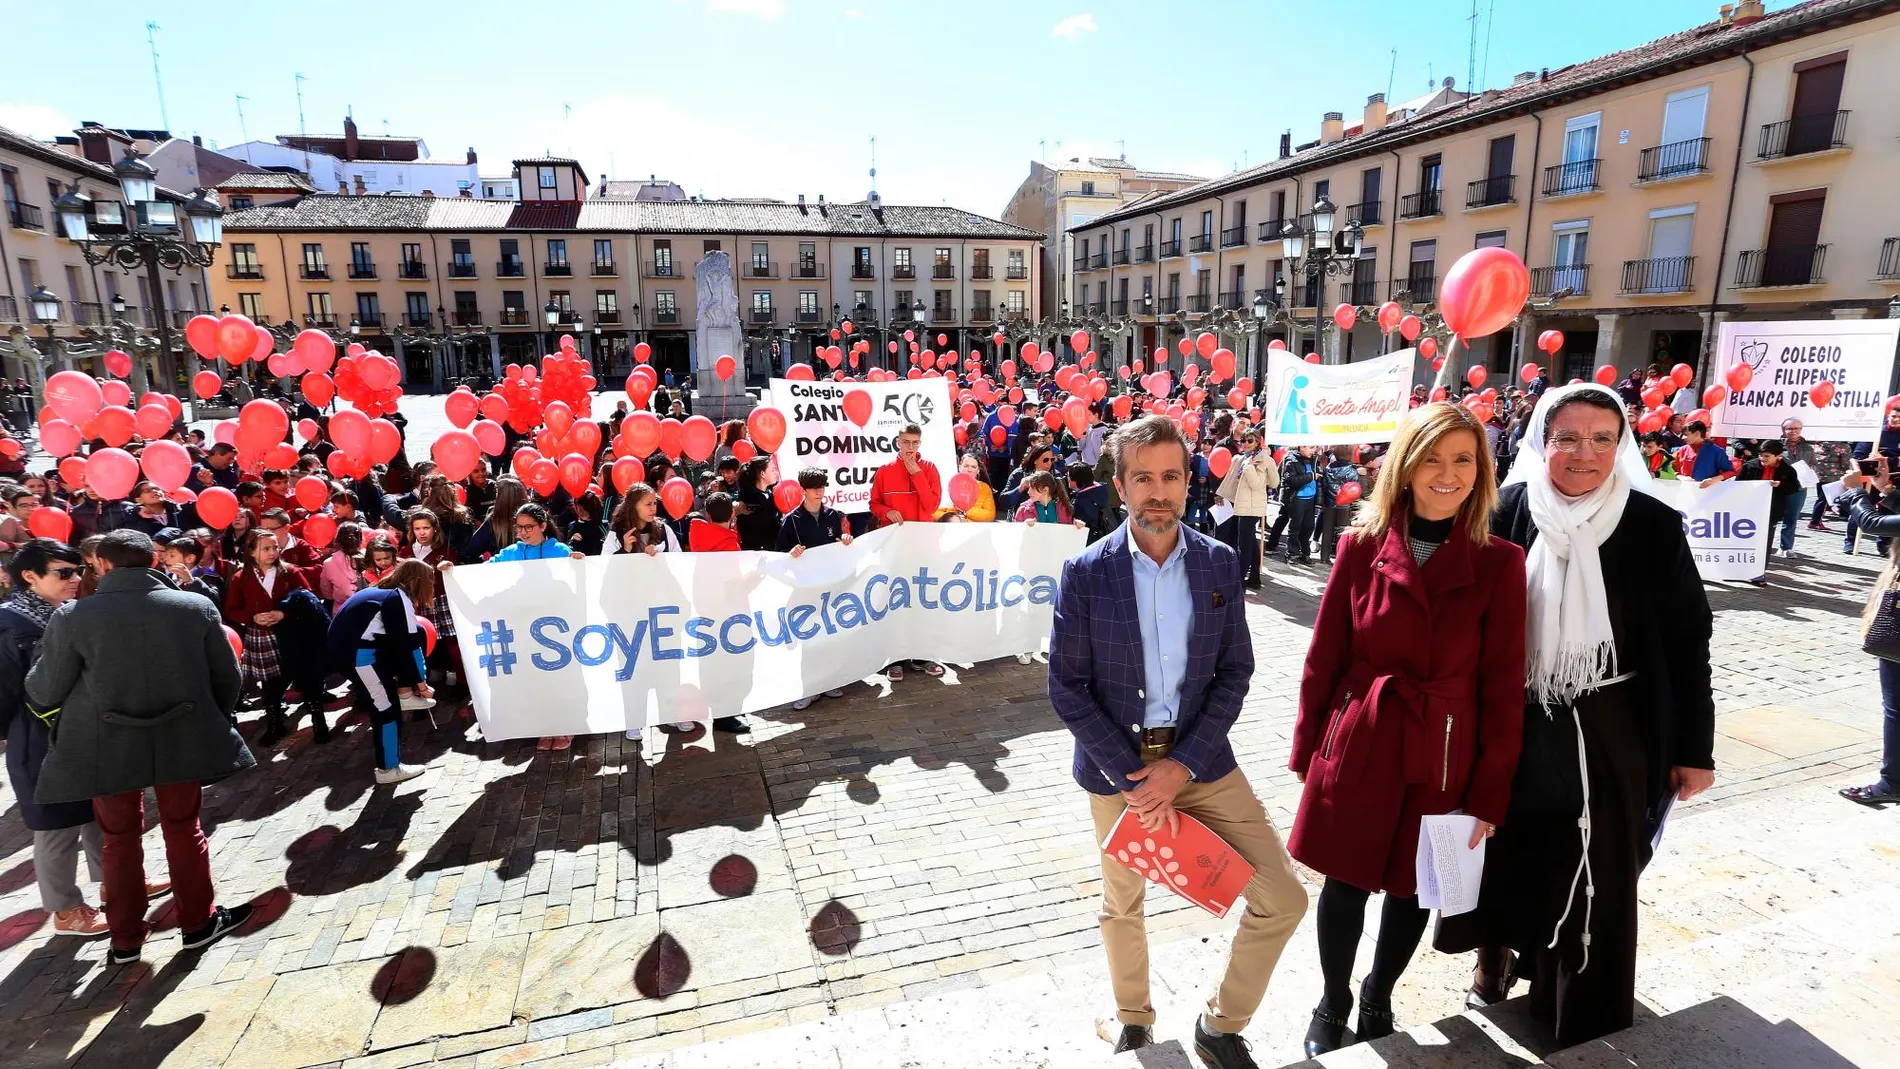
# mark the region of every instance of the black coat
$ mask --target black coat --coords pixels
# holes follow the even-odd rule
[[[36,831],[80,827],[95,819],[90,801],[42,804],[35,801],[41,765],[52,740],[50,729],[25,700],[24,680],[37,654],[43,628],[35,621],[9,608],[0,608],[0,716],[5,716],[6,758],[7,771],[27,829]]]
[[[1713,768],[1714,713],[1709,646],[1712,634],[1712,613],[1683,529],[1679,512],[1641,491],[1632,491],[1617,528],[1599,549],[1604,580],[1623,607],[1622,622],[1629,631],[1618,644],[1630,657],[1619,669],[1636,673],[1631,692],[1643,728],[1648,764],[1645,783],[1651,809],[1665,796],[1671,767]],[[1492,532],[1529,550],[1537,535],[1522,483],[1503,488]]]

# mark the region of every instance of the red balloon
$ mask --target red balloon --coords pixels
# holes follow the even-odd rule
[[[1493,246],[1471,250],[1456,261],[1440,286],[1438,305],[1447,328],[1457,335],[1467,339],[1489,335],[1509,325],[1520,313],[1530,291],[1529,271],[1522,260],[1508,249]]]
[[[1381,332],[1385,334],[1390,334],[1396,331],[1404,314],[1402,307],[1392,300],[1383,303],[1378,307],[1376,315],[1378,325]]]
[[[1438,344],[1436,338],[1428,336],[1417,341],[1417,352],[1423,359],[1433,360],[1438,350]]]
[[[115,406],[131,408],[131,394],[129,386],[123,382],[112,379],[106,379],[99,382],[102,397],[102,401],[105,406]]]
[[[186,340],[189,346],[202,358],[209,360],[218,359],[218,335],[219,321],[216,317],[208,315],[197,315],[188,321],[185,330]]]
[[[992,426],[989,432],[989,437],[993,446],[1000,449],[1006,446],[1008,442],[1008,432],[1003,426]],[[1117,401],[1126,400],[1125,396]]]
[[[1610,387],[1616,383],[1618,375],[1617,369],[1611,365],[1604,365],[1596,369],[1593,374],[1594,381],[1603,386]]]
[[[722,381],[730,381],[736,373],[737,367],[736,361],[731,355],[722,355],[715,360],[714,369],[716,376]]]
[[[716,426],[707,417],[695,415],[684,421],[681,434],[682,449],[689,458],[702,463],[709,459],[717,447],[718,433]]]
[[[301,389],[306,399],[319,408],[326,406],[334,399],[336,391],[334,381],[327,375],[321,372],[311,371],[303,375],[300,381]]]
[[[237,445],[241,452],[260,453],[283,441],[289,430],[289,417],[282,407],[273,401],[258,399],[248,403],[239,411]]]
[[[288,471],[295,466],[299,458],[295,448],[286,443],[280,443],[269,448],[263,455],[263,463],[265,467]]]
[[[1753,367],[1745,363],[1739,363],[1728,370],[1725,377],[1731,394],[1744,391],[1752,381],[1754,372]]]
[[[248,360],[256,347],[256,336],[254,324],[245,316],[238,314],[228,314],[218,319],[217,340],[219,352],[226,362],[236,365]]]
[[[1822,381],[1811,388],[1808,396],[1815,408],[1825,408],[1830,404],[1836,394],[1836,387],[1832,381]]]
[[[774,502],[780,512],[789,513],[800,506],[804,498],[804,490],[797,481],[788,479],[778,483],[773,492]]]
[[[760,450],[768,454],[777,452],[786,435],[787,424],[783,413],[774,407],[764,406],[756,408],[748,415],[747,422],[748,435]]]
[[[544,497],[550,496],[563,480],[561,466],[549,458],[541,457],[531,461],[528,466],[527,475],[525,480],[536,493]]]
[[[1231,468],[1233,457],[1232,451],[1222,445],[1210,451],[1208,455],[1208,465],[1209,471],[1216,479],[1224,479]]]
[[[1727,398],[1728,394],[1727,388],[1719,383],[1710,386],[1703,392],[1702,401],[1704,408],[1712,409],[1723,404]]]
[[[1339,505],[1350,505],[1359,500],[1362,494],[1362,488],[1360,482],[1352,481],[1342,485],[1336,493],[1335,502]]]
[[[946,488],[951,505],[959,511],[966,511],[974,505],[979,495],[978,484],[975,477],[965,472],[958,472],[951,477]]]
[[[692,508],[694,497],[692,486],[686,479],[676,476],[667,480],[660,489],[659,494],[662,505],[670,516],[676,520],[683,518]]]
[[[623,495],[627,493],[631,486],[644,478],[644,468],[640,460],[630,456],[621,456],[614,461],[610,469],[610,478],[616,492]]]
[[[577,453],[569,453],[559,461],[559,482],[573,496],[578,497],[588,488],[592,478],[592,465],[589,458]]]
[[[482,452],[488,456],[499,456],[505,447],[505,432],[499,423],[486,419],[476,420],[469,430]]]
[[[139,473],[138,463],[128,452],[110,447],[91,452],[86,461],[86,483],[89,489],[105,500],[117,500],[125,498],[136,484]]]
[[[1399,332],[1406,341],[1413,341],[1418,338],[1423,328],[1423,321],[1416,316],[1408,314],[1402,317],[1399,323]]]
[[[670,418],[660,421],[658,450],[668,458],[677,460],[684,448],[683,435],[683,426],[680,420]]]
[[[1658,386],[1649,386],[1641,391],[1640,397],[1645,408],[1653,409],[1663,406],[1667,400],[1664,390]]]
[[[393,423],[385,419],[377,418],[369,421],[370,438],[368,448],[368,458],[372,464],[386,464],[401,450],[403,442],[400,429]]]
[[[481,461],[481,448],[474,434],[464,430],[451,430],[438,437],[431,447],[431,455],[441,473],[452,481],[460,481],[466,478]],[[299,495],[301,500],[302,480],[299,484]]]
[[[92,436],[103,440],[110,446],[123,447],[136,435],[136,418],[130,410],[117,406],[108,406],[101,409],[93,421]]]
[[[37,537],[50,538],[62,542],[68,541],[72,528],[71,516],[64,510],[49,505],[42,505],[35,508],[28,516],[27,525],[29,531]]]
[[[1555,355],[1563,348],[1564,336],[1561,331],[1552,329],[1541,332],[1538,338],[1537,345],[1540,350],[1548,354]]]
[[[1527,384],[1534,382],[1540,373],[1540,369],[1537,364],[1527,363],[1520,369],[1519,376],[1522,381]]]
[[[635,344],[633,351],[633,355],[638,364],[645,365],[650,360],[651,352],[650,345],[645,342],[640,342]]]
[[[307,511],[314,512],[319,511],[327,505],[330,491],[328,482],[316,475],[306,475],[296,481],[293,490],[293,495],[298,505]]]
[[[142,405],[134,414],[135,426],[139,436],[154,441],[161,439],[170,431],[173,423],[173,416],[168,407],[161,403]]]
[[[418,626],[424,638],[424,651],[425,657],[432,654],[438,640],[438,634],[436,626],[430,618],[424,615],[418,614],[416,618]]]
[[[183,446],[168,440],[149,442],[141,453],[140,464],[146,478],[169,493],[182,487],[189,476],[191,468],[190,456]]]
[[[846,392],[842,404],[845,416],[861,428],[867,425],[872,415],[873,402],[869,393],[862,390],[851,390]]]
[[[366,457],[369,451],[371,430],[369,418],[356,410],[344,409],[331,416],[328,425],[328,437],[339,449],[353,457]]]
[[[445,399],[444,406],[445,414],[451,423],[457,428],[465,429],[478,417],[479,401],[471,390],[462,386],[451,392]]]
[[[1078,329],[1072,333],[1069,340],[1072,351],[1078,355],[1088,350],[1090,346],[1090,336],[1087,331]]]
[[[326,547],[333,541],[336,531],[336,521],[329,513],[316,512],[304,521],[302,536],[304,540],[320,550]]]
[[[195,503],[198,517],[214,530],[222,530],[230,525],[235,519],[239,510],[239,504],[233,492],[217,485],[200,491]]]
[[[1694,369],[1686,363],[1678,363],[1670,369],[1670,379],[1676,389],[1681,389],[1688,386],[1693,382],[1695,375]]]
[[[1356,323],[1357,315],[1356,307],[1349,303],[1342,303],[1333,310],[1332,317],[1336,325],[1343,331],[1350,331]]]
[[[1467,370],[1465,377],[1470,386],[1475,389],[1481,387],[1487,377],[1487,371],[1483,366],[1475,365]]]
[[[814,381],[816,376],[814,371],[810,364],[800,362],[793,364],[787,368],[785,377],[789,380],[796,381]]]
[[[76,425],[82,424],[97,414],[105,402],[98,382],[84,373],[69,370],[55,373],[47,379],[44,391],[46,405],[59,418]]]
[[[659,448],[661,433],[661,421],[650,412],[637,411],[630,414],[622,424],[621,437],[626,443],[628,455],[642,459],[650,456]]]

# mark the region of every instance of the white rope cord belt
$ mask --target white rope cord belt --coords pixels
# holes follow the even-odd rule
[[[1579,880],[1584,884],[1586,902],[1581,940],[1583,956],[1577,972],[1586,971],[1589,961],[1594,893],[1594,878],[1589,856],[1592,834],[1589,776],[1585,741],[1576,699],[1569,706],[1576,732],[1583,803],[1583,809],[1578,821],[1582,851],[1578,867],[1572,879],[1564,911],[1556,923],[1548,949],[1555,949],[1559,943],[1562,927],[1573,910]],[[1590,693],[1633,678],[1635,673],[1626,672],[1594,683],[1584,693]]]

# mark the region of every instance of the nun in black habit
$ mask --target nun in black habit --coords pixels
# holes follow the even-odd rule
[[[1506,821],[1489,842],[1478,905],[1471,913],[1441,919],[1433,943],[1442,952],[1480,951],[1469,1003],[1481,1006],[1504,998],[1517,977],[1531,980],[1531,1011],[1565,1047],[1609,1034],[1632,1024],[1637,944],[1637,882],[1667,804],[1699,794],[1713,783],[1713,700],[1708,659],[1713,617],[1676,510],[1646,493],[1651,482],[1617,395],[1593,383],[1552,390],[1538,404],[1501,497],[1492,532],[1527,549],[1527,699],[1524,743]]]

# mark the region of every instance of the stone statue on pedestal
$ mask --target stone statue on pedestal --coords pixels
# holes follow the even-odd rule
[[[746,357],[731,256],[722,249],[706,253],[696,268],[697,307],[695,359],[697,390],[693,411],[716,421],[745,417],[756,404],[744,389]],[[731,380],[720,380],[713,368],[721,355],[731,355],[738,362],[738,370]]]

